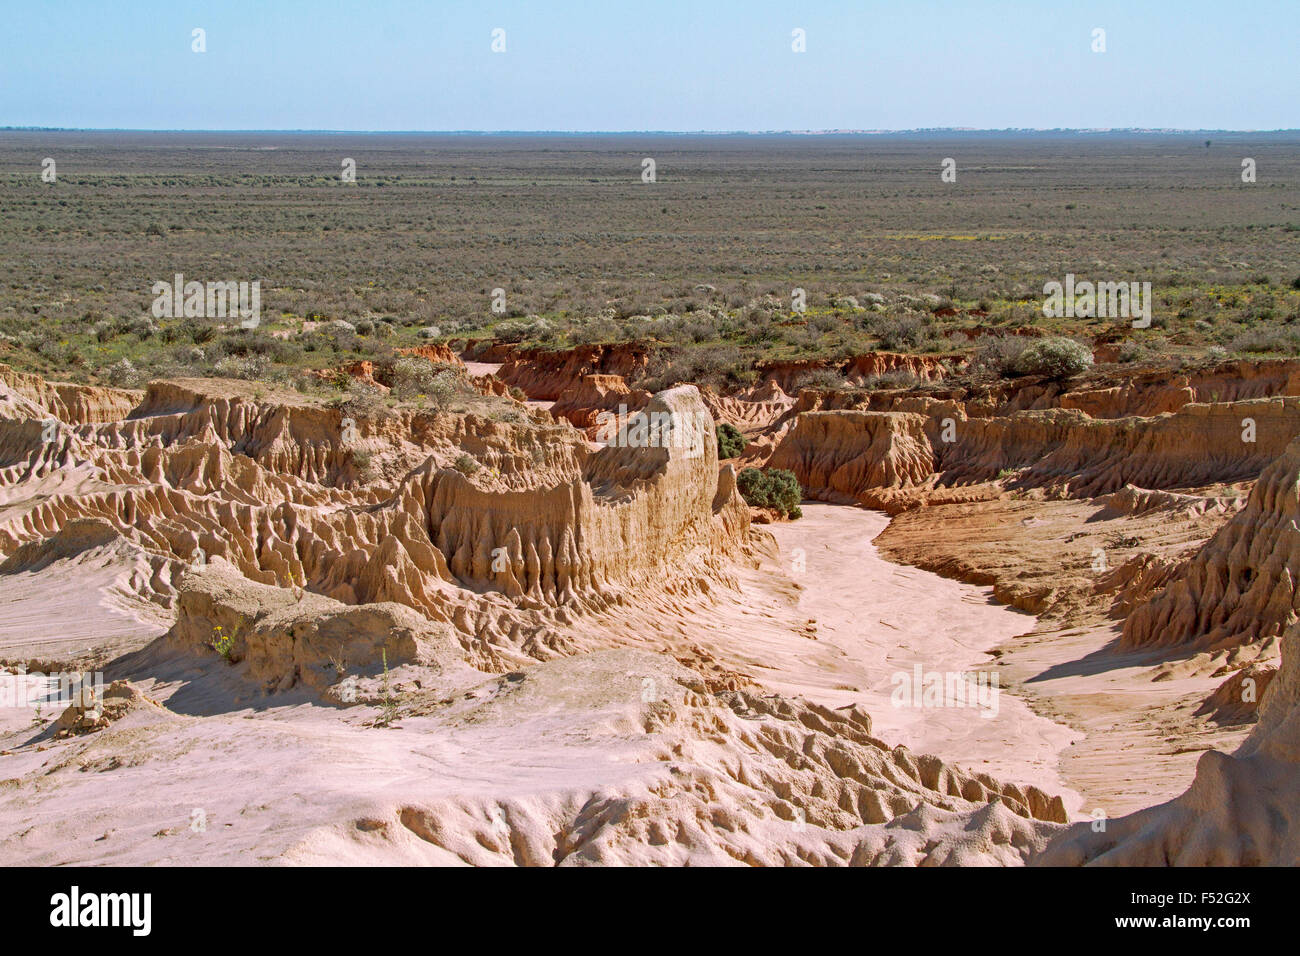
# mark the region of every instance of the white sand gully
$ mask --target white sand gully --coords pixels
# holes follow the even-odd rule
[[[886,514],[852,507],[807,502],[799,521],[770,526],[780,546],[783,568],[800,586],[799,615],[816,622],[816,640],[761,675],[763,682],[780,691],[836,706],[857,702],[872,715],[874,734],[889,743],[903,744],[915,752],[932,753],[973,770],[986,770],[999,779],[1030,783],[1062,796],[1072,814],[1082,798],[1064,785],[1058,772],[1059,753],[1084,735],[1036,714],[1007,685],[990,651],[1035,627],[1035,617],[993,601],[991,588],[968,585],[915,568],[890,563],[880,556],[872,541],[890,522]],[[996,710],[971,706],[893,706],[897,675],[906,675],[910,684],[917,664],[925,674],[979,671],[998,674],[1000,685]]]

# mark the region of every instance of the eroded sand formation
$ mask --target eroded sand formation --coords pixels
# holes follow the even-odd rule
[[[1027,379],[978,389],[947,382],[961,360],[873,353],[836,366],[860,390],[789,392],[805,368],[770,367],[755,387],[728,394],[684,384],[654,395],[637,387],[649,356],[641,346],[594,346],[557,353],[497,346],[464,357],[487,407],[462,414],[397,408],[374,420],[229,380],[158,381],[142,392],[60,385],[0,368],[0,637],[6,662],[34,670],[99,669],[117,683],[111,720],[71,712],[59,727],[7,711],[4,858],[23,862],[328,862],[890,864],[1295,862],[1296,535],[1300,374],[1293,363],[1229,363],[1170,377],[1095,374],[1068,387]],[[738,466],[789,468],[813,499],[890,513],[877,547],[890,560],[969,583],[1028,614],[1020,634],[952,665],[995,670],[1017,716],[1007,733],[1036,733],[1033,760],[998,759],[999,729],[967,740],[955,720],[882,721],[939,752],[929,757],[875,736],[866,700],[879,709],[901,658],[889,649],[886,619],[859,644],[854,615],[800,584],[789,535],[755,527],[735,485]],[[891,572],[847,558],[832,576],[866,609]],[[735,424],[751,441],[739,463],[719,462],[712,422]],[[945,615],[943,600],[988,601],[975,590],[930,599],[918,583],[915,615]],[[344,370],[383,391],[373,367]],[[871,384],[900,371],[924,385]],[[459,365],[461,357],[432,345],[426,357]],[[912,636],[915,656],[942,652]],[[212,829],[188,826],[196,808]]]

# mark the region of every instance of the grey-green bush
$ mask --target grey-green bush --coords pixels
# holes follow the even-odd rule
[[[799,506],[802,497],[802,489],[795,475],[788,470],[774,469],[764,472],[754,468],[745,468],[737,477],[737,485],[743,499],[752,506],[771,508],[795,520],[803,515]]]
[[[1013,365],[1017,374],[1042,376],[1055,380],[1062,380],[1081,373],[1093,364],[1093,355],[1088,347],[1072,339],[1063,337],[1050,337],[1034,341],[1022,351]]]

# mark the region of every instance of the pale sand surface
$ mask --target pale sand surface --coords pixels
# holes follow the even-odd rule
[[[57,560],[37,569],[4,575],[0,589],[0,660],[15,662],[75,662],[98,667],[120,654],[140,647],[166,632],[170,625],[169,613],[139,598],[132,586],[132,578],[148,577],[149,569],[124,543],[89,549],[73,557]]]
[[[879,736],[1004,779],[1027,781],[1062,796],[1070,813],[1082,820],[1098,809],[1111,818],[1174,798],[1190,785],[1200,753],[1211,748],[1232,752],[1250,728],[1193,721],[1192,712],[1223,679],[1204,675],[1155,681],[1153,666],[1169,658],[1168,651],[1116,654],[1117,623],[1094,627],[1036,630],[1037,618],[991,602],[991,589],[966,585],[883,559],[870,541],[888,525],[888,515],[856,508],[808,503],[801,520],[770,527],[782,547],[782,566],[802,587],[798,609],[818,621],[818,642],[834,649],[830,656],[814,652],[771,680],[773,687],[811,697],[864,703]],[[892,707],[890,676],[918,662],[927,670],[997,668],[1001,690],[998,716],[983,720],[977,710]],[[805,550],[806,571],[794,573],[792,563],[795,548]],[[870,691],[866,695],[835,692],[836,680]]]
[[[1008,677],[1035,710],[1084,732],[1078,741],[1061,753],[1061,773],[1067,785],[1085,795],[1082,814],[1100,811],[1112,818],[1157,804],[1183,793],[1195,775],[1197,761],[1206,749],[1233,752],[1254,724],[1221,725],[1193,718],[1194,712],[1223,679],[1204,675],[1154,681],[1155,666],[1171,659],[1167,650],[1119,653],[1111,645],[1118,639],[1119,625],[1088,628],[1070,628],[1027,635],[1007,646],[1001,659]]]
[[[0,861],[10,863],[511,862],[512,844],[503,825],[543,832],[553,819],[578,817],[595,794],[658,793],[675,778],[674,759],[725,767],[735,761],[729,738],[705,739],[689,726],[646,732],[644,686],[671,688],[683,669],[666,654],[629,649],[607,651],[531,666],[520,683],[466,669],[439,675],[440,692],[458,701],[399,721],[400,730],[365,727],[376,708],[322,706],[294,692],[262,698],[251,708],[231,702],[250,699],[247,683],[211,660],[166,653],[156,645],[109,668],[108,679],[125,676],[170,709],[136,710],[104,732],[60,742],[31,725],[32,709],[6,708],[0,714],[0,773],[9,782],[0,809]],[[889,706],[890,674],[919,660],[927,667],[968,668],[988,662],[980,649],[1032,625],[1032,617],[992,604],[984,590],[885,563],[869,544],[885,518],[863,510],[810,505],[805,522],[777,529],[809,552],[800,596],[779,568],[759,569],[743,577],[744,600],[729,594],[701,616],[663,623],[664,629],[740,664],[766,687],[839,707],[856,700],[870,709],[876,737],[1059,793],[1049,769],[1056,726],[1030,714],[1010,694],[1001,694],[997,718],[981,719],[978,710],[898,710]],[[52,579],[67,577],[60,614],[50,616],[44,633],[68,634],[75,608],[86,630],[99,633],[108,620],[130,621],[102,600],[124,568],[73,559],[46,568]],[[788,839],[784,821],[756,819],[746,824],[759,841]],[[455,854],[427,837],[434,825],[464,836]],[[796,627],[814,615],[822,627],[814,642]],[[418,668],[395,669],[398,684],[422,678]],[[719,811],[744,802],[717,794]],[[862,628],[865,619],[895,624]],[[83,601],[72,598],[78,574]],[[190,826],[198,810],[206,826]],[[137,643],[152,630],[141,623]]]
[[[653,654],[616,650],[537,666],[519,684],[466,671],[460,700],[435,716],[404,718],[392,729],[364,727],[375,708],[338,709],[299,701],[222,713],[220,704],[232,696],[229,673],[177,673],[174,680],[141,682],[150,696],[203,716],[152,709],[131,713],[107,731],[53,745],[29,726],[31,710],[0,709],[0,740],[14,751],[4,756],[4,777],[30,781],[21,789],[9,785],[0,810],[0,861],[7,865],[304,862],[331,864],[420,862],[455,863],[459,858],[400,827],[369,831],[358,820],[432,815],[461,820],[466,841],[498,842],[498,814],[518,826],[556,802],[585,801],[598,787],[623,788],[665,776],[661,737],[646,733],[640,721],[643,679],[650,674],[666,687],[680,667]],[[408,679],[400,668],[393,680]]]
[[[653,790],[662,786],[667,751],[705,746],[688,732],[677,738],[645,733],[640,695],[647,677],[668,687],[678,666],[666,654],[615,650],[529,667],[523,690],[469,669],[441,678],[459,686],[460,703],[384,730],[362,726],[376,712],[371,706],[341,710],[289,693],[244,708],[249,689],[235,675],[193,658],[171,658],[151,652],[109,668],[109,678],[127,676],[170,709],[132,713],[107,732],[57,743],[31,725],[34,710],[16,707],[0,710],[0,776],[11,782],[0,808],[0,859],[7,863],[258,862],[443,862],[510,857],[496,815],[524,821],[577,812],[593,792]],[[801,521],[769,526],[780,545],[779,559],[740,574],[741,596],[718,592],[714,606],[659,622],[633,642],[643,647],[698,647],[777,692],[836,707],[857,703],[872,716],[874,736],[967,768],[1058,793],[1076,818],[1100,806],[1110,817],[1169,798],[1187,787],[1200,749],[1213,743],[1230,750],[1233,741],[1185,740],[1153,716],[1183,697],[1200,699],[1205,678],[1152,682],[1149,659],[1095,654],[1115,636],[1110,629],[1032,633],[1036,618],[993,602],[990,591],[883,560],[872,543],[889,518],[864,509],[808,503]],[[146,609],[129,607],[130,555],[108,547],[53,562],[38,573],[9,577],[1,642],[6,659],[43,650],[80,651],[88,635],[108,654],[144,645],[166,626]],[[925,671],[997,670],[1001,686],[996,715],[987,719],[979,707],[894,707],[894,676],[920,663]],[[428,820],[460,820],[471,847],[452,854],[419,834]],[[206,830],[189,826],[195,809],[204,811]],[[391,821],[372,832],[364,820]]]
[[[886,514],[858,508],[809,502],[802,505],[803,519],[769,526],[781,548],[782,567],[801,587],[797,609],[801,618],[816,620],[816,641],[789,648],[768,648],[759,656],[768,663],[761,680],[778,690],[837,706],[856,702],[871,714],[874,734],[917,752],[932,753],[973,770],[986,770],[1001,779],[1031,783],[1063,797],[1069,810],[1075,810],[1081,797],[1063,784],[1058,769],[1059,754],[1082,735],[1035,713],[1006,683],[1006,676],[987,652],[1034,628],[1035,617],[994,602],[991,588],[968,585],[917,569],[890,563],[880,556],[871,541],[890,521]],[[1000,691],[995,715],[980,707],[897,707],[891,701],[898,672],[911,676],[917,663],[926,672],[993,671],[999,674]],[[803,551],[803,571],[795,563],[799,549]]]

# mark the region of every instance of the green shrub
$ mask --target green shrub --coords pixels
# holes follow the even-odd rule
[[[219,377],[241,379],[253,381],[261,379],[266,375],[270,365],[269,361],[261,356],[243,356],[227,355],[214,363],[211,370],[213,375]]]
[[[1063,337],[1050,337],[1037,340],[1025,348],[1016,360],[1014,366],[1016,372],[1022,375],[1036,375],[1059,381],[1081,373],[1093,364],[1093,357],[1090,348],[1072,339]]]
[[[795,475],[788,470],[776,469],[764,472],[754,468],[746,468],[741,471],[737,478],[737,484],[743,499],[752,506],[771,508],[794,519],[801,517],[800,502],[802,498],[802,490]]]
[[[106,370],[106,376],[110,385],[119,388],[136,388],[142,385],[144,377],[129,359],[123,358]]]
[[[747,442],[744,436],[733,426],[727,423],[717,425],[716,431],[719,459],[723,460],[737,457],[744,452]]]
[[[373,465],[373,455],[370,451],[362,449],[352,449],[351,460],[356,480],[363,484],[374,480],[378,475]]]

